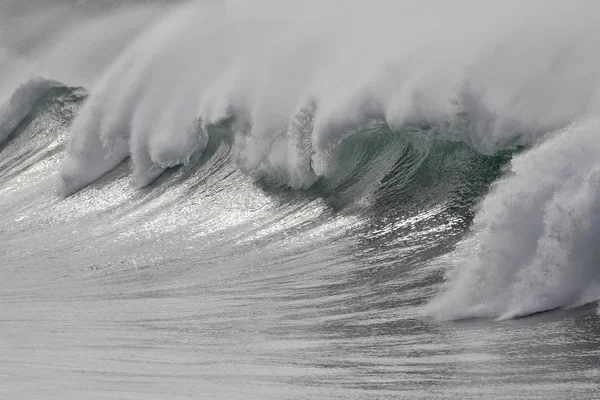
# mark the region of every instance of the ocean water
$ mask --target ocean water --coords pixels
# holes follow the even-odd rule
[[[0,399],[600,399],[600,251],[597,244],[600,234],[600,3],[589,1],[346,1],[190,1],[186,2],[46,1],[0,2]]]

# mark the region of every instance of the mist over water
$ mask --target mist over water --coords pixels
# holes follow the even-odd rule
[[[599,240],[600,152],[600,3],[593,1],[387,1],[232,1],[4,2],[0,4],[0,218],[0,276],[7,278],[0,291],[7,365],[0,372],[0,383],[28,376],[28,366],[45,378],[33,379],[40,392],[24,392],[20,383],[2,385],[9,396],[80,396],[92,398],[154,398],[163,382],[175,398],[430,398],[563,398],[569,391],[590,399],[598,382],[596,301],[600,298]],[[63,368],[78,378],[73,385],[53,382]],[[150,381],[152,395],[139,397],[141,381]],[[492,381],[488,388],[475,385],[476,377]],[[46,342],[39,342],[47,328],[52,334]],[[513,320],[554,309],[548,314]]]

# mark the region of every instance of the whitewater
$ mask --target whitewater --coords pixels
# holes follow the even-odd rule
[[[596,1],[346,0],[66,1],[0,1],[0,397],[4,399],[541,399],[600,399],[600,127],[600,3]]]

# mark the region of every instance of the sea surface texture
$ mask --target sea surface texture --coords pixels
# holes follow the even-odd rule
[[[145,400],[224,399],[600,399],[600,2],[591,0],[552,1],[398,0],[73,1],[0,1],[0,398],[9,400],[84,399]]]

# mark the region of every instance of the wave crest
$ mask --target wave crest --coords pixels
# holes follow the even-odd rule
[[[60,83],[39,77],[29,80],[18,87],[12,95],[0,108],[0,145],[9,138],[17,126],[31,110],[37,101],[51,89],[58,86],[62,86]]]
[[[381,2],[390,13],[376,12],[377,7],[351,3],[347,13],[333,13],[335,4],[321,1],[313,14],[274,6],[271,2],[257,3],[249,10],[240,1],[221,4],[204,3],[184,4],[152,26],[123,52],[93,89],[90,100],[74,124],[71,150],[63,168],[64,181],[73,182],[67,192],[75,191],[131,155],[138,185],[146,184],[167,165],[185,162],[193,151],[201,151],[202,130],[191,136],[189,127],[199,120],[206,127],[232,117],[239,121],[237,162],[244,171],[266,171],[265,162],[281,177],[286,177],[291,188],[309,187],[326,168],[321,161],[354,128],[374,119],[382,119],[394,127],[425,122],[452,125],[453,129],[439,129],[490,154],[516,142],[531,145],[545,135],[590,112],[600,79],[600,58],[596,56],[593,17],[597,6],[587,2],[583,9],[563,6],[564,15],[538,8],[536,3],[500,7],[468,1],[455,3],[444,20],[438,20],[439,9],[419,8],[410,2]],[[309,130],[293,134],[299,115],[314,104]],[[537,12],[531,20],[519,22],[516,17],[528,10]],[[563,23],[565,14],[579,22],[567,28]],[[553,40],[547,40],[548,29],[554,32]]]
[[[509,174],[497,184],[478,209],[471,236],[452,255],[460,261],[444,295],[428,309],[441,317],[495,316],[508,317],[574,304],[598,297],[599,276],[595,264],[598,214],[599,172],[600,61],[596,17],[600,12],[600,3],[579,1],[553,5],[552,10],[541,0],[495,4],[472,1],[432,2],[434,8],[415,1],[349,2],[344,11],[334,2],[325,1],[280,5],[270,1],[245,2],[240,0],[221,3],[195,2],[180,4],[127,45],[101,74],[71,128],[71,138],[60,172],[63,194],[72,194],[131,157],[137,187],[147,185],[169,167],[187,163],[206,148],[213,127],[226,124],[233,139],[232,154],[240,169],[257,179],[265,179],[297,189],[308,189],[321,182],[344,186],[366,162],[369,149],[351,145],[357,131],[372,133],[368,125],[380,123],[399,135],[421,125],[411,133],[464,142],[486,155],[520,144],[532,149],[514,158]],[[22,86],[0,110],[0,142],[5,141],[43,93],[57,82],[35,79]],[[405,151],[407,142],[390,140],[379,148],[383,162],[363,176],[378,186]],[[414,167],[426,152],[416,153]]]

